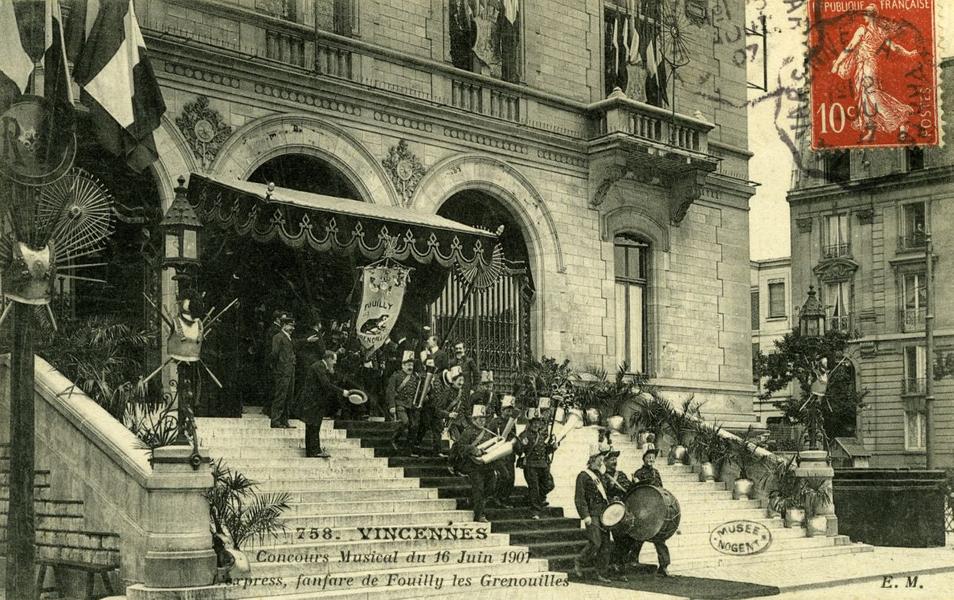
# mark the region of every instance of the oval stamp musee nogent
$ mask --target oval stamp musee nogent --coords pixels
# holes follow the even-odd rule
[[[756,521],[742,520],[733,520],[716,527],[710,534],[709,540],[712,547],[720,553],[739,556],[757,554],[766,550],[771,546],[772,538],[771,531]]]

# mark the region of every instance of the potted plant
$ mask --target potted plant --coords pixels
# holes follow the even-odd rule
[[[609,413],[612,409],[612,394],[605,370],[600,368],[590,368],[576,374],[574,378],[574,391],[581,406],[585,409],[586,425],[599,425],[601,416]]]
[[[633,429],[639,428],[645,431],[647,440],[641,446],[653,437],[657,450],[661,442],[661,435],[673,409],[669,401],[660,396],[655,390],[644,390],[637,397],[640,410],[632,416],[629,426]]]
[[[799,488],[798,499],[800,506],[805,510],[807,536],[825,535],[827,531],[827,517],[823,515],[817,515],[818,511],[831,505],[833,501],[831,488],[827,479],[823,477],[806,477]]]
[[[729,440],[728,461],[735,465],[739,470],[739,476],[734,480],[733,495],[734,499],[746,500],[750,499],[755,484],[749,477],[749,471],[760,461],[756,451],[758,447],[753,440],[755,436],[753,428],[749,426],[745,433],[737,438]]]
[[[204,493],[209,503],[213,544],[217,554],[218,582],[229,581],[228,571],[232,569],[247,570],[249,562],[240,549],[245,542],[256,537],[263,542],[266,536],[275,536],[286,529],[280,518],[281,514],[288,509],[289,494],[285,492],[259,494],[256,490],[256,484],[240,472],[231,470],[219,460],[212,466],[213,486]]]
[[[796,456],[792,455],[790,459],[785,461],[774,459],[766,465],[766,471],[763,481],[763,489],[770,488],[767,494],[770,512],[784,516],[785,527],[800,526],[804,521],[805,517],[804,512],[799,503],[799,498],[802,482],[795,474]]]
[[[714,481],[718,472],[726,458],[729,450],[729,440],[723,433],[721,425],[715,423],[711,424],[699,422],[691,443],[690,450],[700,463],[699,481]]]
[[[695,402],[692,395],[685,399],[680,407],[668,412],[665,427],[666,431],[672,436],[673,442],[669,457],[669,464],[687,464],[689,457],[687,447],[697,429],[697,425],[701,420],[700,403]]]

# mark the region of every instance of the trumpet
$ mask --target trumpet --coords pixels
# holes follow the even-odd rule
[[[425,376],[419,383],[415,394],[415,398],[413,404],[413,408],[420,409],[429,390],[434,374],[434,363],[433,359],[429,358],[426,361],[426,371]]]

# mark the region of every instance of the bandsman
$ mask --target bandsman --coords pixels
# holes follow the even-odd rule
[[[663,484],[660,472],[654,466],[658,451],[655,449],[649,449],[643,455],[643,466],[634,472],[633,478],[636,485],[650,485],[662,488]],[[670,563],[670,553],[664,540],[660,542],[653,542],[656,550],[658,561],[658,566],[656,574],[664,577],[668,576],[667,569]],[[634,551],[635,561],[638,562],[643,541],[636,541]]]
[[[388,381],[386,392],[386,398],[389,414],[398,423],[390,444],[395,450],[399,450],[399,442],[403,437],[403,443],[409,452],[411,448],[411,442],[410,427],[413,419],[415,423],[417,419],[417,411],[414,407],[415,394],[421,377],[414,371],[415,359],[414,352],[409,350],[403,352],[400,370],[392,374]]]
[[[574,574],[581,579],[584,577],[583,567],[595,567],[595,580],[605,583],[611,582],[605,575],[611,550],[611,542],[609,532],[601,528],[600,517],[608,504],[609,497],[603,483],[602,474],[603,461],[607,448],[594,443],[591,447],[586,467],[578,474],[575,484],[575,505],[586,531],[587,544],[574,560]]]
[[[512,508],[510,501],[513,495],[515,484],[515,470],[516,452],[492,462],[496,475],[495,497],[492,502],[500,508]],[[516,415],[515,398],[511,395],[504,395],[501,399],[501,414],[493,419],[489,428],[504,441],[516,441]]]
[[[624,501],[628,492],[634,484],[625,473],[617,470],[619,451],[611,449],[606,454],[604,458],[605,471],[603,475],[603,483],[610,502]],[[627,535],[615,533],[611,533],[613,549],[610,559],[612,570],[617,573],[621,573],[628,562],[629,558],[635,547],[635,541]],[[620,576],[625,580],[625,575]]]
[[[494,390],[494,376],[493,371],[481,371],[479,383],[476,390],[471,396],[472,404],[481,404],[487,407],[488,417],[493,417],[498,415],[499,402],[495,399]]]
[[[527,414],[530,423],[514,444],[514,450],[522,455],[521,459],[524,475],[529,491],[529,506],[533,514],[532,518],[539,519],[547,506],[546,496],[552,489],[553,480],[550,471],[550,462],[552,453],[556,448],[547,428],[547,423],[541,410],[537,407],[528,409]]]
[[[471,501],[475,522],[488,523],[485,512],[487,499],[492,492],[494,474],[493,465],[480,463],[477,459],[481,452],[479,448],[480,444],[492,438],[492,432],[485,427],[486,421],[486,406],[475,404],[472,408],[471,416],[467,427],[463,432],[457,443],[452,447],[452,460],[457,471],[468,476],[471,486]]]

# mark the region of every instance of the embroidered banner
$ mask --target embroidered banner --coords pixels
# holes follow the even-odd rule
[[[363,348],[370,353],[377,350],[388,337],[400,312],[410,270],[402,266],[371,265],[362,269],[363,286],[361,303],[356,320],[356,334]]]

